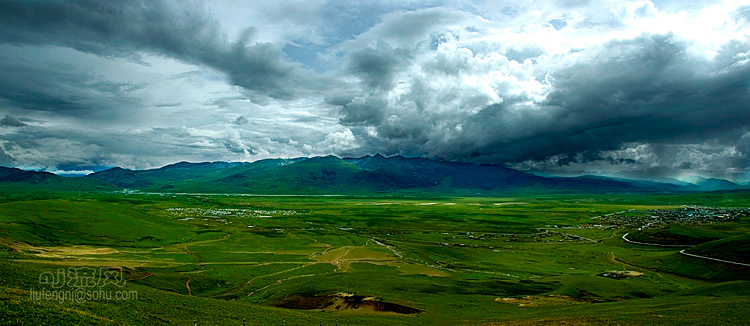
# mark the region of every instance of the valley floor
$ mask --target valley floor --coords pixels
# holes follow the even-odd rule
[[[666,325],[743,324],[750,320],[750,268],[748,262],[750,219],[744,212],[750,201],[750,194],[738,193],[691,195],[528,195],[511,198],[435,197],[318,197],[92,193],[20,194],[3,194],[0,208],[0,324],[159,325],[242,325],[344,325]],[[701,211],[700,221],[691,210]]]

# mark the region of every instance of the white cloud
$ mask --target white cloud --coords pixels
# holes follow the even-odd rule
[[[0,45],[4,74],[0,115],[24,119],[22,128],[0,128],[5,150],[18,166],[54,168],[59,164],[102,165],[147,168],[179,161],[252,160],[263,158],[331,154],[399,153],[495,163],[514,163],[517,167],[550,171],[610,171],[645,167],[679,169],[689,162],[707,175],[723,168],[738,176],[748,164],[740,162],[750,150],[742,136],[750,122],[730,118],[747,94],[737,90],[750,61],[750,15],[742,14],[740,1],[694,3],[637,1],[565,1],[441,2],[438,7],[418,2],[316,2],[293,0],[270,3],[224,0],[185,8],[181,12],[163,14],[176,20],[152,25],[162,31],[194,31],[200,35],[192,40],[188,33],[160,35],[176,44],[140,39],[153,34],[134,28],[108,38],[63,37],[30,23],[24,31],[0,22],[7,34]],[[62,24],[68,31],[89,35],[84,26]],[[680,100],[705,94],[672,108],[666,98]],[[631,133],[621,137],[607,131],[620,126]],[[720,103],[717,107],[689,108],[692,103]],[[292,44],[301,54],[281,51]],[[726,126],[725,130],[704,125],[709,122]],[[29,90],[38,91],[31,97],[17,96]],[[127,15],[139,18],[137,5]],[[179,3],[168,3],[165,8],[175,9]]]
[[[352,149],[358,148],[359,145],[354,135],[350,129],[343,129],[345,130],[338,131],[328,134],[325,138],[319,145],[319,149],[323,152],[337,153]]]

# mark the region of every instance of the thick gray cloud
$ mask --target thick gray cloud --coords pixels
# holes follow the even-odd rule
[[[203,4],[195,1],[108,1],[104,2],[91,0],[67,1],[33,1],[12,0],[0,2],[0,42],[22,45],[49,45],[68,46],[81,51],[105,56],[126,57],[138,61],[140,52],[151,52],[172,57],[192,63],[205,65],[226,73],[230,78],[231,82],[253,92],[256,96],[276,98],[291,98],[297,91],[310,85],[314,76],[304,71],[295,63],[285,59],[279,49],[271,43],[253,43],[254,27],[248,26],[240,39],[232,42],[221,31],[219,23],[205,11]]]
[[[117,165],[145,169],[177,161],[253,160],[258,158],[320,155],[404,154],[474,162],[507,164],[520,169],[553,174],[599,173],[650,178],[704,175],[748,181],[750,152],[750,21],[748,7],[731,2],[627,1],[508,1],[370,2],[346,1],[309,2],[295,0],[249,4],[229,0],[213,1],[25,1],[0,1],[0,99],[0,163],[32,168]]]
[[[0,121],[0,126],[13,127],[19,127],[26,126],[26,124],[11,116],[7,115],[2,119]]]
[[[14,159],[3,150],[5,149],[0,148],[0,166],[10,166],[16,163]]]
[[[3,77],[0,77],[0,98],[3,106],[38,111],[51,111],[64,112],[67,116],[110,119],[117,119],[133,112],[116,111],[119,107],[137,105],[140,101],[129,94],[133,91],[139,89],[141,85],[129,83],[112,81],[94,73],[84,72],[65,65],[45,64],[11,56],[0,55],[0,68],[3,72]]]
[[[709,57],[694,52],[692,41],[673,34],[642,34],[631,39],[616,40],[565,53],[549,54],[540,49],[534,53],[519,57],[517,48],[506,48],[506,52],[483,53],[485,49],[459,46],[468,43],[466,32],[440,24],[436,30],[410,29],[406,19],[392,19],[371,30],[403,30],[410,42],[398,43],[388,32],[379,37],[369,35],[347,54],[350,62],[358,63],[349,71],[361,80],[364,91],[341,106],[341,124],[359,127],[359,136],[388,154],[405,153],[465,161],[512,164],[517,167],[544,170],[573,163],[590,163],[619,168],[669,170],[676,163],[694,170],[716,170],[720,165],[727,169],[746,170],[750,153],[739,147],[739,141],[750,129],[750,65],[748,59],[750,44],[747,40],[730,40]],[[711,142],[714,150],[730,148],[737,150],[735,159],[702,160],[711,153],[697,151],[691,161],[671,162],[675,155],[655,150],[666,145],[673,149],[698,145]],[[661,165],[655,169],[644,167],[638,157],[623,156],[627,149],[638,144],[651,144],[651,154],[661,159],[648,163]],[[455,18],[460,25],[483,27],[481,22]],[[617,22],[599,27],[609,31],[625,22]],[[620,151],[620,156],[607,153],[612,151]]]
[[[469,139],[486,139],[482,146],[461,145],[446,150],[447,155],[488,156],[490,160],[518,162],[528,159],[541,159],[560,154],[570,156],[589,151],[615,150],[627,143],[696,143],[717,138],[730,142],[739,138],[750,126],[750,116],[748,112],[750,100],[750,65],[737,65],[737,61],[726,62],[701,60],[687,55],[683,43],[668,35],[641,36],[633,40],[611,42],[598,49],[585,61],[550,74],[550,86],[552,90],[544,101],[533,104],[534,108],[520,109],[521,104],[510,102],[488,106],[465,122]],[[750,49],[748,42],[725,47],[719,57],[731,58]],[[525,135],[521,128],[534,131]],[[529,101],[527,97],[516,101]]]

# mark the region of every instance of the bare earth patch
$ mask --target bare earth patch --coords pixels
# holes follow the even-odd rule
[[[497,206],[514,205],[523,205],[528,204],[525,202],[504,202],[500,203],[494,203],[493,205]]]
[[[398,304],[383,301],[376,297],[357,295],[353,293],[337,293],[335,294],[320,294],[316,295],[296,294],[290,295],[280,299],[274,306],[291,309],[317,310],[328,311],[344,311],[368,314],[389,314],[402,315],[419,314],[421,310]]]
[[[588,303],[589,301],[585,299],[575,298],[570,296],[551,294],[550,295],[536,296],[525,296],[521,298],[503,297],[505,298],[497,298],[493,301],[509,304],[514,304],[520,307],[535,307],[548,306],[567,305],[584,303]]]
[[[610,271],[598,274],[597,273],[598,276],[615,279],[623,279],[631,277],[639,277],[644,275],[643,273],[636,271]]]
[[[108,255],[118,253],[118,251],[110,248],[97,248],[85,246],[70,246],[68,247],[30,247],[27,251],[33,252],[36,256],[46,258],[76,258],[80,256],[99,255]]]
[[[110,248],[86,246],[80,245],[69,246],[47,247],[34,246],[26,243],[18,242],[6,242],[11,248],[20,252],[28,253],[40,258],[55,258],[59,259],[78,258],[82,256],[99,255],[109,255],[118,253],[118,251]]]
[[[32,259],[16,259],[13,261],[22,262],[37,263],[67,266],[119,266],[133,269],[133,268],[149,266],[170,266],[181,265],[170,260],[134,260],[111,257],[107,256],[122,253],[112,248],[87,246],[81,245],[68,246],[48,247],[34,246],[26,243],[18,242],[6,242],[12,249],[27,255]]]
[[[435,277],[445,277],[449,275],[446,271],[419,264],[400,261],[396,254],[392,252],[385,251],[377,247],[370,247],[366,246],[349,246],[339,247],[334,249],[328,248],[323,253],[315,253],[309,256],[312,260],[321,263],[327,263],[337,266],[339,272],[346,272],[350,270],[352,263],[367,263],[377,265],[391,266],[396,268],[402,273],[406,275],[411,275],[420,274]]]

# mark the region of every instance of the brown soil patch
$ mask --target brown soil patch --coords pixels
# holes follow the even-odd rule
[[[57,258],[61,259],[68,258],[76,258],[80,256],[97,255],[108,255],[118,253],[118,251],[110,248],[96,247],[79,245],[54,247],[45,247],[35,246],[20,242],[4,241],[5,244],[18,251],[29,253],[41,258]]]
[[[523,205],[528,204],[525,202],[503,202],[499,203],[495,203],[492,205],[498,206],[515,205]]]
[[[500,298],[496,298],[494,302],[498,302],[510,304],[515,304],[521,307],[535,307],[546,306],[567,305],[583,303],[590,303],[590,300],[563,295],[549,294],[551,295],[535,296],[525,296],[521,298],[514,298],[510,297]]]
[[[421,310],[393,303],[381,301],[378,297],[364,296],[347,293],[338,293],[336,294],[306,295],[307,294],[295,294],[284,297],[277,302],[275,306],[284,308],[293,309],[336,311],[354,311],[403,314],[416,314],[422,312]]]
[[[598,276],[615,279],[623,279],[631,277],[639,277],[644,275],[643,273],[636,271],[610,271],[598,274],[597,273]]]

